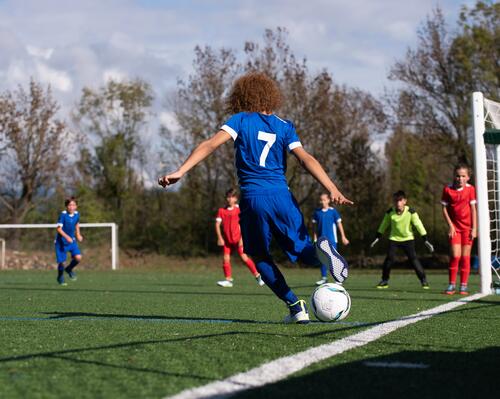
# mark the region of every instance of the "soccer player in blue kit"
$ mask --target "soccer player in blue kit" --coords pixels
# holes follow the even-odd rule
[[[273,113],[281,105],[282,95],[276,82],[263,73],[251,72],[235,80],[228,99],[228,107],[232,115],[215,135],[201,143],[196,147],[177,171],[159,178],[158,183],[164,187],[175,183],[191,169],[227,141],[234,139],[235,159],[241,194],[240,209],[240,222],[245,250],[254,260],[264,282],[288,306],[289,312],[284,323],[306,324],[310,321],[305,301],[299,299],[287,284],[284,277],[272,259],[270,252],[270,244],[273,237],[292,262],[298,259],[307,264],[317,266],[322,262],[328,265],[335,280],[341,283],[348,277],[347,263],[325,237],[320,237],[315,246],[311,241],[297,202],[289,190],[285,176],[287,152],[291,152],[305,169],[324,187],[335,204],[353,204],[338,189],[315,158],[304,150],[292,122],[280,118]]]
[[[314,224],[313,237],[313,241],[316,242],[319,237],[326,237],[335,248],[337,248],[338,242],[338,237],[337,230],[338,230],[343,245],[348,245],[349,241],[345,234],[340,213],[334,208],[330,206],[330,196],[326,193],[322,193],[320,196],[320,200],[321,208],[317,208],[313,213],[312,222]],[[327,266],[321,263],[321,279],[315,283],[319,286],[328,282],[327,273]]]
[[[58,268],[57,282],[61,285],[68,285],[65,283],[64,272],[66,271],[70,279],[76,281],[76,274],[73,270],[79,263],[82,258],[81,253],[76,240],[80,242],[83,240],[80,230],[79,224],[80,216],[77,210],[77,201],[74,196],[65,200],[65,204],[66,210],[61,212],[57,224],[57,233],[55,241],[55,249]],[[72,260],[67,267],[64,266],[67,256],[67,252],[71,253]]]

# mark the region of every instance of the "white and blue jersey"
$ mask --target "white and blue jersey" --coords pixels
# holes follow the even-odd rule
[[[326,236],[330,242],[337,248],[338,239],[337,236],[337,224],[342,221],[339,212],[334,208],[330,207],[326,209],[319,208],[314,211],[312,219],[317,237]]]
[[[301,145],[293,123],[273,115],[269,115],[253,112],[241,112],[233,116],[220,128],[230,134],[234,141],[235,155],[235,161],[239,183],[242,194],[249,193],[259,193],[279,189],[287,189],[287,183],[285,175],[287,166],[286,157],[288,152]]]
[[[270,244],[273,237],[292,262],[299,258],[306,263],[313,265],[318,264],[314,248],[310,242],[310,238],[297,202],[289,191],[286,179],[287,153],[301,145],[293,123],[275,116],[252,112],[242,112],[232,116],[221,128],[232,136],[234,141],[235,159],[241,194],[240,207],[240,224],[246,253],[257,257],[270,258]]]
[[[73,214],[70,214],[66,211],[62,211],[58,218],[57,227],[61,227],[64,232],[70,237],[72,238],[73,242],[68,244],[67,240],[57,232],[55,242],[55,247],[57,262],[60,263],[64,262],[66,259],[66,253],[69,252],[71,253],[72,257],[81,254],[75,237],[76,227],[80,220],[79,214],[76,210]]]

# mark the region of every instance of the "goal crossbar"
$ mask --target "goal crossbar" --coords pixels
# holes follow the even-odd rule
[[[106,227],[111,228],[111,254],[112,270],[118,269],[118,227],[116,223],[81,223],[78,225],[82,228],[101,227]],[[23,229],[36,228],[57,228],[57,224],[53,223],[51,224],[0,224],[0,229],[8,229],[19,228]],[[5,256],[5,244],[3,241],[2,252],[2,256]]]

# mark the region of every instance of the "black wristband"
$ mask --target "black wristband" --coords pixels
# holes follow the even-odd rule
[[[427,235],[424,235],[422,236],[421,237],[424,242],[428,241],[427,240]]]

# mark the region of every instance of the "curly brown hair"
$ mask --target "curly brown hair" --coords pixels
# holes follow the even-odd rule
[[[282,94],[278,86],[277,82],[262,72],[250,72],[238,78],[234,83],[227,99],[227,108],[229,113],[234,114],[241,112],[265,112],[272,113],[282,105]]]

